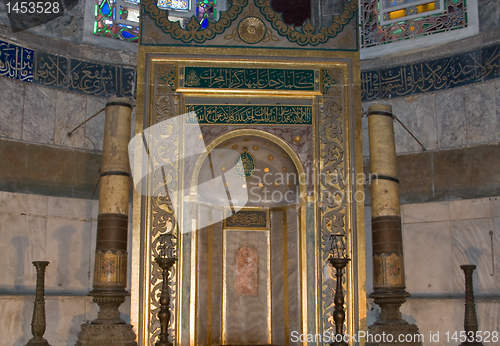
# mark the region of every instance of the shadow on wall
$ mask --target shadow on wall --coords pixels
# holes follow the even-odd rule
[[[32,314],[33,314],[34,299],[25,299],[23,303],[22,307],[18,313],[12,313],[10,317],[10,324],[20,324],[20,332],[21,336],[13,343],[13,346],[24,346],[32,338],[31,327]],[[14,327],[10,327],[9,333],[13,333]]]
[[[478,265],[476,264],[481,263],[480,260],[483,254],[483,250],[479,248],[474,247],[470,247],[465,250],[465,254],[470,262],[463,264],[469,264],[467,263]],[[481,291],[481,286],[482,286],[480,281],[478,268],[475,269],[473,273],[473,281],[474,293],[475,295],[483,293]],[[465,291],[465,277],[463,277],[464,285],[464,293]]]
[[[25,270],[24,272],[25,264],[25,254],[28,249],[30,241],[28,237],[22,236],[16,236],[11,239],[11,243],[12,243],[16,251],[16,258],[18,259],[16,267],[16,277],[14,281],[14,289],[17,291],[26,291],[25,280]]]

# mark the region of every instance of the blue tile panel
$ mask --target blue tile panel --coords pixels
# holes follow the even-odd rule
[[[4,76],[28,82],[33,82],[34,51],[17,45],[2,41],[0,41],[0,76]]]
[[[448,57],[402,66],[361,72],[362,92],[362,101],[367,101],[422,93],[448,89],[456,87],[500,78],[500,44],[491,46]]]
[[[68,91],[103,97],[134,97],[136,69],[132,68],[94,63],[85,61],[32,50],[11,43],[0,41],[0,75],[33,83],[40,84]]]

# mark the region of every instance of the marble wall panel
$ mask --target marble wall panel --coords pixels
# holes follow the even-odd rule
[[[396,152],[399,153],[417,152],[419,149],[418,143],[416,143],[409,133],[407,133],[402,126],[394,121],[394,131],[396,147]],[[414,130],[410,126],[411,118],[412,116],[408,108],[408,102],[403,98],[399,98],[391,101],[390,102],[392,105],[393,114],[398,117],[400,121],[404,123],[412,132]]]
[[[393,114],[416,136],[426,149],[434,149],[438,147],[438,141],[436,123],[436,113],[434,95],[430,94],[416,96],[412,96],[404,98],[399,98],[392,101],[393,109]],[[417,152],[422,151],[421,147],[399,123],[394,123],[396,142],[396,149],[398,153],[407,152]]]
[[[450,275],[453,282],[453,288],[456,293],[464,292],[464,274],[459,265],[468,264],[476,264],[477,268],[474,273],[474,290],[477,295],[490,294],[497,294],[500,289],[500,280],[498,275],[490,276],[493,272],[492,261],[492,247],[490,231],[493,226],[490,219],[474,219],[472,220],[460,220],[451,222],[451,233],[452,255],[453,267]],[[500,238],[497,236],[493,238],[493,249],[500,249]],[[495,263],[500,263],[500,253],[497,252],[493,254]]]
[[[493,83],[476,84],[468,88],[464,92],[465,117],[466,121],[466,136],[467,144],[471,145],[483,143],[489,143],[496,140],[497,122],[496,115]]]
[[[478,10],[480,31],[490,30],[495,28],[500,27],[500,3],[495,0],[478,0]]]
[[[450,220],[450,215],[449,202],[436,202],[434,203],[408,204],[402,205],[402,212],[404,219],[404,223],[407,224],[412,223],[429,222],[446,221]]]
[[[407,290],[413,294],[445,294],[453,291],[453,286],[448,277],[452,271],[452,263],[451,259],[452,255],[450,227],[450,221],[444,221],[442,222],[432,222],[405,224],[403,228],[403,241],[405,261],[405,273]]]
[[[284,273],[283,242],[283,228],[285,223],[284,218],[283,211],[279,210],[270,212],[271,230],[271,253],[272,259],[271,263],[272,301],[272,326],[273,342],[280,344],[285,344],[285,339],[290,337],[284,335],[284,320],[289,317],[285,315],[284,305],[289,303],[284,301],[284,280],[288,277],[288,273]]]
[[[209,316],[209,309],[212,290],[210,290],[210,281],[214,278],[209,275],[209,271],[211,268],[211,263],[209,263],[209,253],[210,255],[209,242],[210,232],[213,232],[212,227],[205,227],[198,230],[197,240],[197,259],[198,263],[197,268],[197,281],[196,304],[197,314],[196,312],[197,333],[196,337],[199,343],[210,344],[212,340],[208,340],[208,326],[211,316]],[[201,210],[204,207],[200,207]]]
[[[493,198],[489,198],[490,206],[490,216],[493,218],[499,218],[500,216],[500,197],[491,197]]]
[[[77,335],[81,328],[81,324],[93,320],[97,317],[98,305],[92,302],[92,298],[87,296],[46,296],[46,315],[47,325],[44,337],[52,346],[63,346],[74,345],[77,339]],[[2,345],[25,346],[28,340],[32,338],[31,325],[34,303],[34,296],[0,296],[0,314],[5,317],[0,320],[0,329],[2,332]],[[125,301],[120,307],[121,318],[128,322],[130,321],[129,310],[130,312],[130,299],[127,297]]]
[[[24,103],[25,89],[26,84],[19,81],[15,81],[10,79],[3,79],[0,89],[0,104],[2,105],[0,109],[0,136],[17,139],[22,139],[22,124]]]
[[[74,291],[87,292],[89,287],[90,275],[90,243],[91,233],[90,229],[91,223],[87,221],[56,219],[48,216],[47,223],[47,258],[57,270],[47,271],[46,284],[47,290],[58,291]]]
[[[24,292],[35,289],[36,279],[36,268],[33,266],[32,261],[47,259],[46,250],[46,217],[26,215],[18,213],[1,213],[1,225],[0,232],[2,240],[0,243],[0,251],[2,254],[3,262],[0,268],[0,289],[6,291],[17,291]]]
[[[411,315],[415,320],[420,332],[424,337],[423,346],[442,346],[457,345],[451,340],[447,340],[445,332],[450,332],[450,336],[455,331],[463,330],[464,305],[463,300],[448,299],[444,300],[434,299],[410,299],[411,311]],[[439,338],[430,341],[430,332],[434,335],[439,332]]]
[[[490,199],[486,198],[481,199],[472,199],[452,201],[449,202],[450,210],[450,218],[453,220],[478,219],[490,217]]]
[[[23,128],[22,139],[27,141],[48,144],[54,144],[54,130],[56,107],[56,90],[31,84],[26,84],[26,93],[24,105],[23,122]]]
[[[104,134],[105,114],[105,110],[98,115],[86,123],[85,136],[85,149],[98,150],[102,150],[103,140]],[[86,119],[89,118],[100,110],[105,107],[106,103],[106,98],[99,98],[91,96],[87,96],[87,104]],[[132,125],[134,125],[134,121],[132,119]]]
[[[52,346],[74,345],[77,340],[77,335],[81,328],[81,324],[85,322],[86,308],[86,303],[87,297],[78,296],[74,297],[48,296],[46,299],[46,308],[47,330],[45,337]]]
[[[500,334],[500,302],[497,300],[480,299],[476,299],[476,309],[479,327],[479,330],[483,331],[487,331],[491,332],[496,331]],[[488,345],[488,342],[483,344]],[[491,345],[495,343],[489,343]]]
[[[25,214],[33,216],[47,216],[47,205],[48,197],[40,195],[33,195],[16,193],[6,192],[0,192],[1,200],[1,204],[2,212],[6,213]]]
[[[55,136],[54,140],[54,144],[64,146],[78,148],[84,148],[85,130],[85,124],[73,132],[71,136],[67,134],[83,122],[85,121],[87,112],[86,113],[87,99],[86,95],[80,95],[72,93],[57,91],[56,100]]]
[[[466,134],[465,111],[463,89],[454,89],[436,93],[435,98],[437,121],[437,127],[439,144],[439,148],[460,147],[466,143]]]
[[[3,316],[0,320],[0,329],[2,332],[2,345],[23,346],[32,338],[31,325],[30,327],[33,311],[33,307],[34,297],[8,296],[0,296],[0,315]]]
[[[98,201],[86,200],[88,199],[69,198],[53,197],[49,196],[47,199],[47,215],[52,217],[59,218],[73,219],[84,220],[90,220],[92,217],[92,209],[93,205],[98,204]]]

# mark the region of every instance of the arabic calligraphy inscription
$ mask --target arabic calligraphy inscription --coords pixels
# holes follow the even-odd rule
[[[311,91],[315,91],[319,88],[315,84],[315,70],[309,70],[266,69],[239,68],[221,68],[199,67],[185,67],[185,71],[186,79],[184,83],[184,87],[198,88],[237,89],[283,90]]]

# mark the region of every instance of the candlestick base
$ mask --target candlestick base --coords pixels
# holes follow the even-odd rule
[[[35,337],[28,341],[29,342],[25,345],[28,346],[50,346],[50,345],[47,340],[42,337]]]
[[[131,324],[120,324],[110,325],[88,323],[81,325],[81,330],[78,335],[78,341],[76,342],[76,346],[100,346],[104,345],[115,346],[137,346],[135,339],[136,337]]]

